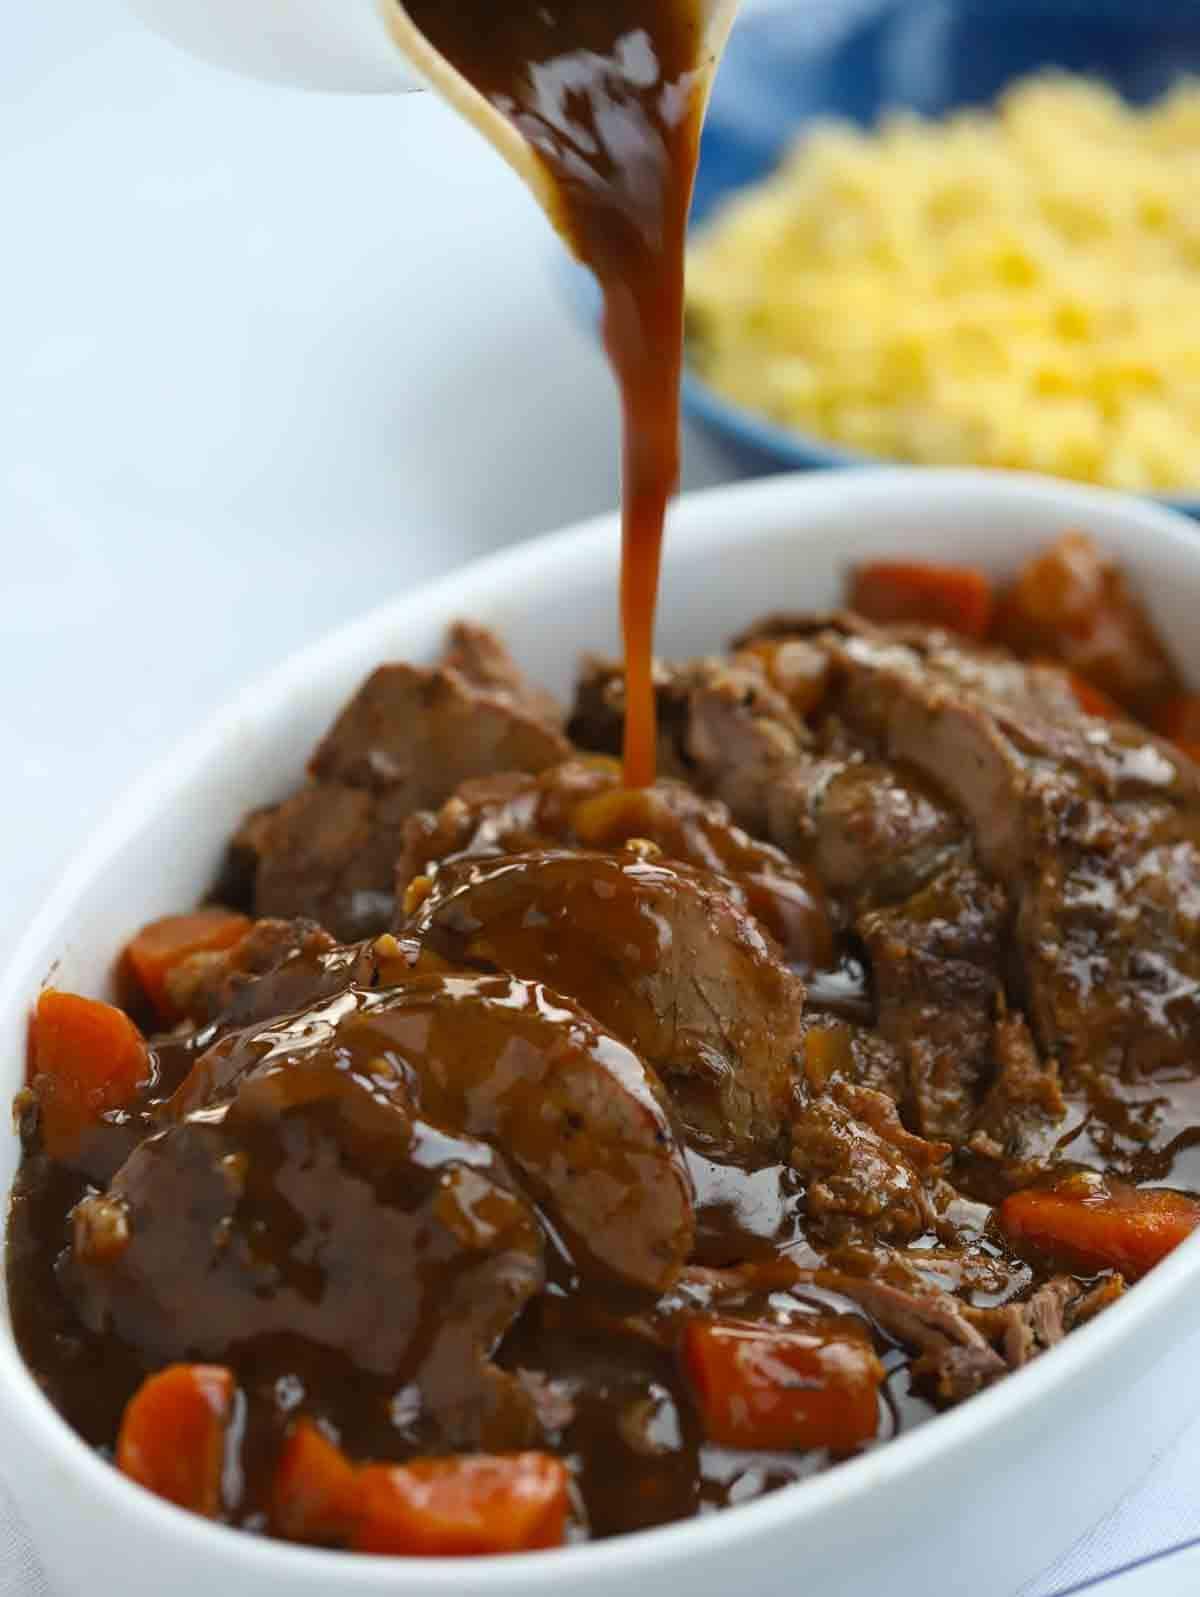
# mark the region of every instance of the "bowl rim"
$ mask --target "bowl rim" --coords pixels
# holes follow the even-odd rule
[[[0,1333],[0,1402],[55,1467],[115,1521],[144,1522],[179,1545],[278,1578],[319,1572],[349,1589],[395,1593],[410,1571],[424,1590],[458,1591],[466,1580],[483,1595],[493,1585],[541,1593],[563,1578],[659,1570],[719,1549],[729,1550],[785,1527],[792,1532],[837,1506],[860,1500],[953,1451],[981,1441],[1020,1413],[1032,1413],[1045,1393],[1079,1381],[1194,1290],[1200,1271],[1199,1234],[1178,1248],[1136,1289],[1053,1351],[963,1405],[824,1473],[725,1512],[597,1542],[495,1559],[394,1558],[296,1546],[209,1522],[165,1502],[126,1479],[78,1436],[44,1396],[17,1350],[7,1312]],[[422,612],[467,608],[484,596],[529,584],[545,589],[579,562],[616,572],[618,517],[612,511],[494,552],[376,607],[294,652],[250,683],[129,786],[66,868],[0,971],[0,1022],[24,1016],[45,975],[47,950],[60,940],[71,910],[118,852],[244,732],[249,707],[268,724],[325,665],[367,638],[398,639]],[[899,501],[917,515],[923,506],[953,507],[970,495],[981,507],[1068,521],[1119,517],[1149,545],[1192,564],[1200,588],[1200,537],[1185,517],[1132,496],[1031,475],[970,468],[875,467],[836,474],[798,473],[712,488],[677,500],[669,537],[696,553],[731,548],[759,514],[796,514],[796,539],[822,540],[822,508],[886,517]]]

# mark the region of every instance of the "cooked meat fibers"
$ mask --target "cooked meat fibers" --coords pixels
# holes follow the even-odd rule
[[[438,667],[383,666],[367,680],[314,753],[307,787],[247,819],[233,845],[245,907],[259,917],[232,947],[182,956],[163,977],[177,1029],[148,1043],[134,1096],[90,1116],[78,1156],[50,1159],[40,1129],[63,1039],[50,1037],[20,1108],[26,1149],[10,1221],[10,1294],[18,1340],[50,1397],[90,1440],[108,1449],[142,1377],[168,1361],[220,1362],[241,1403],[219,1514],[234,1523],[344,1545],[345,1519],[277,1517],[278,1483],[308,1443],[330,1468],[448,1454],[539,1449],[570,1462],[572,1536],[640,1529],[755,1496],[827,1466],[874,1434],[880,1440],[1018,1369],[1104,1307],[1200,1218],[1196,1061],[1200,1056],[1200,775],[1185,754],[1131,722],[1091,716],[1066,672],[914,625],[886,628],[837,612],[772,617],[740,637],[730,658],[658,666],[660,780],[634,792],[621,785],[622,681],[615,666],[589,662],[569,724],[486,629],[460,623]]]
[[[401,930],[454,965],[497,968],[568,991],[660,1073],[691,1136],[717,1155],[778,1156],[787,1135],[804,988],[783,963],[776,948],[715,878],[682,865],[593,852],[558,850],[459,862],[439,869],[431,894]]]
[[[368,678],[315,751],[309,766],[314,782],[279,805],[250,816],[233,841],[230,878],[249,881],[249,906],[258,916],[309,917],[343,940],[361,939],[385,929],[392,916],[395,860],[401,849],[405,822],[413,811],[441,804],[466,778],[511,772],[536,772],[563,759],[569,751],[554,701],[526,682],[501,642],[485,629],[463,623],[453,629],[443,664],[427,670],[404,664],[382,666]]]

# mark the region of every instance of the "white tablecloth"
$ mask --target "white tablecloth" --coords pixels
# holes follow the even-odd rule
[[[517,181],[427,96],[385,101],[309,97],[240,82],[191,63],[136,30],[110,0],[44,0],[8,7],[0,33],[0,729],[8,778],[0,791],[5,870],[0,906],[0,959],[69,851],[128,779],[252,674],[363,607],[491,546],[604,508],[616,500],[616,408],[604,364],[563,312],[554,289],[555,247]],[[1047,1594],[1200,1531],[1200,1426],[1170,1448],[1144,1483],[1028,1597]],[[0,1499],[0,1595],[44,1597],[36,1558],[6,1500]],[[710,447],[688,439],[686,486],[718,481],[726,467]],[[1189,1383],[1200,1347],[1181,1350],[1161,1379]]]

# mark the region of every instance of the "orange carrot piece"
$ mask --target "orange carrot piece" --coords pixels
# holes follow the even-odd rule
[[[39,1103],[42,1144],[53,1159],[67,1162],[78,1153],[82,1134],[108,1112],[128,1106],[151,1076],[151,1055],[139,1030],[122,1010],[102,1002],[47,988],[41,995],[34,1013],[31,1034],[30,1085]]]
[[[1086,1275],[1110,1268],[1133,1280],[1146,1273],[1200,1224],[1200,1202],[1184,1193],[1163,1189],[1140,1190],[1122,1184],[1093,1182],[1074,1178],[1056,1188],[1023,1189],[1008,1196],[996,1211],[999,1228],[1018,1250],[1030,1252],[1060,1267]]]
[[[292,1428],[282,1448],[276,1468],[270,1500],[270,1521],[273,1532],[294,1540],[328,1544],[347,1540],[352,1532],[356,1511],[356,1470],[340,1449],[325,1437],[313,1422],[303,1418]]]
[[[837,1454],[848,1453],[877,1434],[878,1393],[885,1371],[867,1340],[839,1328],[765,1325],[735,1320],[696,1319],[685,1330],[680,1353],[697,1398],[706,1434],[718,1444],[743,1449],[794,1450],[826,1448]]]
[[[357,1475],[358,1515],[352,1543],[360,1551],[421,1556],[455,1556],[520,1552],[560,1545],[564,1538],[568,1498],[568,1472],[562,1461],[546,1453],[528,1452],[511,1455],[475,1455],[417,1460],[402,1466],[375,1465],[362,1468]]]
[[[1157,709],[1153,718],[1153,728],[1161,735],[1185,748],[1200,746],[1200,694],[1178,694],[1165,701]]]
[[[126,960],[159,1017],[168,1022],[178,1018],[166,989],[166,980],[169,970],[194,953],[222,951],[236,944],[250,928],[251,922],[246,916],[219,908],[208,908],[189,913],[165,917],[143,927],[126,947]]]
[[[995,613],[991,638],[1023,656],[1045,655],[1069,666],[1132,714],[1146,720],[1165,699],[1180,693],[1179,675],[1144,608],[1114,560],[1084,533],[1068,533],[1022,567],[1012,588],[1002,596]]]
[[[126,1406],[117,1443],[116,1460],[119,1469],[144,1487],[176,1505],[213,1519],[219,1515],[225,1438],[233,1412],[235,1385],[231,1371],[221,1366],[173,1365],[146,1380]]]
[[[976,568],[947,565],[880,561],[860,565],[853,573],[849,599],[850,607],[868,620],[880,623],[908,622],[939,626],[973,638],[984,638],[990,625],[994,606],[994,591],[988,575]]]
[[[1113,699],[1078,672],[1068,671],[1072,691],[1079,708],[1087,715],[1106,720],[1125,719],[1125,713]],[[1056,662],[1043,662],[1051,665]]]

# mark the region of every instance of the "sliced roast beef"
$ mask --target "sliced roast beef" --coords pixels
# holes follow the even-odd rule
[[[364,945],[340,945],[322,928],[309,920],[258,920],[238,943],[226,950],[193,954],[167,972],[167,989],[176,1011],[198,1027],[237,1028],[309,1007],[354,982],[365,984],[371,980],[374,960]]]
[[[413,976],[398,987],[370,991],[352,988],[322,1005],[263,1028],[231,1034],[202,1055],[170,1104],[173,1115],[197,1115],[223,1103],[253,1077],[259,1093],[303,1094],[305,1082],[341,1072],[369,1098],[406,1114],[410,1101],[423,1116],[452,1136],[482,1137],[499,1149],[524,1187],[545,1204],[581,1262],[643,1287],[667,1285],[689,1255],[694,1229],[692,1186],[661,1085],[651,1070],[568,999],[534,983],[493,976]]]
[[[711,875],[679,865],[619,855],[550,850],[442,866],[426,901],[406,925],[405,933],[454,963],[506,970],[567,992],[659,1071],[678,1106],[685,1125],[706,1147],[769,1158],[785,1145],[803,1008],[803,986],[780,960],[777,948]]]
[[[602,656],[588,655],[582,660],[574,701],[567,723],[568,736],[579,749],[617,759],[622,752],[625,705],[623,666],[618,662]],[[652,666],[658,726],[657,774],[686,780],[687,772],[682,750],[682,740],[687,721],[688,693],[683,671],[656,660]]]
[[[499,1389],[485,1362],[543,1278],[542,1243],[536,1219],[495,1151],[481,1141],[449,1137],[394,1099],[385,1101],[330,1059],[289,1071],[249,1074],[226,1103],[191,1115],[138,1147],[102,1196],[85,1199],[74,1211],[73,1245],[60,1264],[61,1280],[87,1326],[115,1332],[150,1359],[227,1359],[256,1338],[299,1337],[353,1359],[363,1371],[414,1383],[427,1399],[432,1436],[446,1446],[506,1442],[492,1427]]]
[[[424,669],[400,663],[380,667],[372,673],[343,711],[312,757],[309,770],[319,782],[335,782],[387,795],[397,810],[411,811],[441,803],[468,777],[507,771],[537,771],[566,758],[570,748],[561,732],[514,704],[510,691],[477,687],[452,668]]]
[[[766,836],[768,794],[780,774],[811,741],[808,730],[783,693],[772,686],[761,664],[752,660],[732,662],[711,657],[675,667],[656,666],[656,686],[660,720],[661,772],[685,779],[704,794],[723,800],[737,823],[756,836]],[[587,661],[568,731],[580,746],[611,754],[619,752],[624,715],[623,673],[615,663]]]
[[[930,1288],[912,1291],[882,1279],[855,1276],[833,1270],[816,1272],[816,1281],[859,1304],[887,1333],[919,1354],[910,1371],[913,1383],[928,1390],[933,1400],[946,1406],[972,1395],[1008,1372],[1008,1365],[969,1318],[962,1304],[949,1294]]]
[[[386,928],[392,916],[395,862],[403,847],[403,826],[412,811],[444,802],[465,779],[500,772],[535,772],[562,760],[570,750],[551,700],[526,683],[508,654],[489,631],[462,623],[452,629],[445,664],[428,669],[402,664],[381,666],[367,679],[316,750],[309,766],[315,782],[275,807],[250,815],[233,841],[225,879],[248,884],[243,896],[256,915],[277,918],[308,917],[347,942],[373,935]]]
[[[1064,673],[958,647],[933,634],[924,649],[859,637],[830,643],[841,677],[840,710],[892,758],[910,761],[962,807],[971,824],[976,852],[983,866],[1011,888],[1017,907],[1018,964],[1038,1046],[1059,1059],[1069,1078],[1086,1064],[1112,1070],[1150,1070],[1195,1056],[1200,1026],[1200,770],[1169,745],[1129,723],[1100,721],[1081,714]]]
[[[1068,1306],[1082,1298],[1085,1293],[1078,1283],[1068,1278],[1056,1278],[1037,1288],[1029,1298],[993,1308],[967,1310],[972,1322],[1000,1351],[1009,1369],[1020,1368],[1038,1354],[1054,1346],[1063,1339],[1067,1331],[1065,1316]]]
[[[523,711],[552,728],[562,728],[564,711],[553,696],[529,680],[514,660],[503,640],[488,627],[466,620],[458,620],[450,626],[440,665],[456,673],[473,687],[489,691],[512,707]]]
[[[782,611],[770,612],[758,618],[738,633],[731,641],[729,647],[735,653],[747,653],[762,645],[796,641],[815,642],[824,653],[827,635],[880,637],[884,635],[879,627],[851,610],[836,608],[816,611]]]
[[[826,965],[832,957],[832,931],[819,882],[772,845],[755,840],[733,822],[726,806],[674,781],[660,781],[648,789],[623,788],[618,767],[602,758],[571,761],[533,776],[510,775],[469,781],[437,812],[418,811],[405,827],[405,848],[397,867],[397,891],[444,860],[487,857],[561,845],[616,849],[637,838],[651,841],[667,857],[720,875],[735,898],[779,941],[789,962],[807,969]]]
[[[887,904],[914,893],[932,879],[961,844],[964,830],[961,818],[918,777],[860,755],[797,759],[782,775],[767,799],[769,836],[795,858],[808,860],[831,893],[856,905]]]
[[[317,922],[345,941],[369,937],[388,927],[393,907],[394,863],[402,845],[403,826],[410,810],[403,797],[327,781],[310,785],[272,809],[252,814],[234,839],[234,849],[252,861],[253,909],[257,915],[275,919],[306,918]]]
[[[1142,800],[1102,819],[1099,805],[1076,820],[1073,839],[1041,857],[1040,869],[1031,873],[1022,896],[1018,927],[1031,1018],[1044,1051],[1058,1056],[1068,1081],[1078,1081],[1096,1070],[1132,1075],[1192,1067],[1200,1049],[1200,810],[1181,811]]]
[[[738,823],[757,836],[768,836],[770,795],[777,781],[811,740],[806,724],[761,670],[726,662],[702,661],[691,668],[685,748],[692,780],[704,791],[722,799]]]
[[[908,1111],[915,1129],[924,1137],[960,1142],[965,1138],[987,1083],[994,1012],[1001,992],[999,971],[1005,915],[1004,893],[968,863],[953,864],[918,893],[895,907],[866,911],[856,924],[872,961],[881,1032],[905,1061],[908,1077]]]
[[[1052,1151],[1068,1109],[1061,1092],[1056,1060],[1040,1058],[1024,1017],[1019,1014],[1001,1014],[996,1021],[994,1036],[995,1075],[979,1111],[969,1142],[972,1153],[1003,1163],[1003,1179],[1010,1184],[1026,1184],[1039,1160]]]
[[[828,636],[827,645],[840,674],[839,712],[890,760],[907,761],[960,807],[969,820],[982,864],[1003,880],[1014,880],[1045,840],[1053,841],[1054,821],[1094,788],[1104,787],[1112,798],[1127,780],[1141,794],[1161,792],[1171,783],[1171,766],[1161,766],[1148,748],[1146,760],[1138,755],[1146,740],[1128,728],[1110,727],[1081,716],[1068,680],[1056,668],[1025,666],[1008,657],[952,644],[942,634],[930,633],[922,649],[890,638]]]

